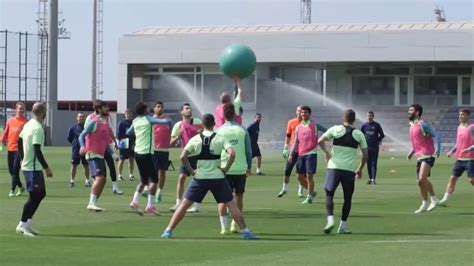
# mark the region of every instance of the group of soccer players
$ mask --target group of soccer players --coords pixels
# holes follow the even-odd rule
[[[152,110],[153,114],[149,114],[148,107],[144,102],[138,102],[135,107],[135,116],[132,120],[132,110],[125,111],[125,120],[119,124],[117,134],[118,144],[110,122],[107,103],[99,100],[94,102],[94,113],[86,118],[81,112],[77,116],[77,124],[70,129],[67,140],[72,143],[71,174],[70,186],[74,188],[77,165],[84,164],[85,185],[92,187],[87,210],[104,211],[97,204],[106,183],[106,163],[111,171],[113,194],[122,194],[116,183],[114,148],[120,149],[119,179],[123,180],[122,174],[124,161],[129,161],[129,179],[134,181],[133,162],[137,163],[140,179],[129,207],[141,215],[145,213],[158,214],[155,204],[161,202],[169,162],[169,148],[179,143],[183,149],[180,157],[181,163],[176,192],[176,205],[170,208],[174,213],[162,236],[169,239],[186,212],[199,212],[201,202],[210,190],[218,204],[218,211],[222,234],[241,231],[243,239],[258,239],[248,228],[243,218],[243,201],[247,177],[251,174],[252,159],[257,157],[257,174],[261,175],[261,154],[257,142],[261,115],[257,113],[255,122],[247,130],[241,126],[242,117],[240,79],[235,79],[236,94],[233,103],[228,93],[221,94],[221,104],[215,109],[215,115],[205,114],[202,119],[193,118],[191,106],[187,103],[181,106],[182,120],[172,125],[172,121],[164,112],[164,104],[158,101]],[[370,156],[368,129],[357,130],[354,126],[356,114],[352,109],[343,112],[342,123],[328,129],[315,122],[309,106],[297,106],[296,119],[289,120],[283,153],[286,163],[283,187],[277,197],[286,195],[292,168],[296,166],[299,184],[298,196],[304,198],[303,204],[312,204],[316,196],[314,177],[317,167],[317,146],[321,148],[327,162],[327,170],[324,184],[327,218],[327,223],[324,232],[328,234],[335,228],[333,197],[340,183],[345,197],[337,234],[351,234],[346,225],[351,208],[356,178],[361,178],[361,173]],[[18,103],[16,107],[16,116],[9,120],[1,141],[8,144],[8,165],[12,180],[11,196],[19,196],[24,190],[18,174],[21,166],[29,195],[16,230],[26,236],[33,236],[39,233],[32,227],[31,220],[45,194],[44,172],[49,178],[53,176],[42,151],[45,137],[42,125],[47,109],[43,103],[35,103],[32,108],[33,119],[26,121],[24,104]],[[456,146],[448,153],[448,157],[455,155],[457,159],[443,199],[439,201],[428,178],[441,147],[439,137],[431,125],[421,118],[424,109],[419,105],[415,104],[409,107],[410,137],[413,148],[406,157],[417,156],[417,172],[422,204],[414,213],[430,211],[441,205],[445,206],[454,190],[457,180],[466,170],[471,184],[474,185],[474,124],[469,124],[470,110],[460,109]],[[139,206],[139,200],[146,188],[148,201],[143,212]],[[375,184],[376,158],[375,168],[369,169],[369,184]],[[184,186],[188,176],[194,177],[185,193]],[[229,229],[227,225],[227,211],[233,218]],[[327,141],[332,141],[332,150],[326,147]],[[357,162],[359,148],[362,153],[361,160]],[[380,141],[384,136],[376,135]],[[318,131],[324,132],[318,137]]]

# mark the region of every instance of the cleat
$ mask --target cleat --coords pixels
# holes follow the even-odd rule
[[[151,214],[160,215],[159,211],[154,207],[148,207],[148,205],[145,209],[145,212]]]
[[[222,235],[229,235],[230,233],[231,232],[224,227],[222,227],[220,233]]]
[[[88,180],[86,180],[84,186],[87,187],[91,187],[92,185],[90,181]]]
[[[166,229],[161,236],[161,238],[168,239],[172,237],[172,231],[168,229]]]
[[[143,210],[140,209],[138,203],[132,202],[130,204],[130,208],[132,208],[137,214],[142,215],[143,215]]]
[[[372,180],[368,180],[367,183],[369,185],[373,184],[373,181]]]
[[[256,175],[259,176],[264,176],[266,175],[262,172],[257,172]]]
[[[280,198],[284,196],[287,192],[288,191],[282,190],[281,190],[277,196],[278,197]]]
[[[72,181],[69,182],[69,187],[71,188],[75,187],[75,183]]]
[[[443,199],[439,201],[437,205],[443,207],[447,207],[447,201],[449,200],[445,199]]]
[[[28,229],[30,228],[25,227],[21,227],[19,224],[16,228],[16,232],[22,234],[24,235],[22,236],[31,237],[35,237],[35,235]]]
[[[330,234],[332,230],[333,230],[335,226],[334,223],[329,224],[329,222],[324,229],[324,233],[326,234]]]
[[[19,189],[15,195],[16,196],[21,196],[22,194],[25,190],[25,188],[23,187],[19,187]]]
[[[15,197],[16,196],[15,191],[16,190],[10,190],[9,195],[9,197]]]
[[[30,232],[35,235],[35,236],[40,234],[41,233],[30,224],[29,223],[27,227]]]
[[[120,181],[124,181],[123,175],[122,177],[121,174],[118,178]]]
[[[155,200],[155,203],[161,203],[162,199],[162,198],[161,194],[158,194]]]
[[[232,233],[239,233],[239,231],[237,227],[237,223],[236,225],[235,221],[233,221],[231,222],[230,231]]]
[[[316,192],[311,192],[313,193],[308,194],[307,198],[300,204],[312,204],[314,199],[316,196]]]
[[[119,189],[118,188],[113,190],[113,194],[119,195],[123,195],[123,192]]]
[[[298,192],[297,195],[298,198],[305,198],[304,193],[302,192]]]
[[[415,211],[413,212],[416,214],[422,213],[427,211],[428,208],[429,207],[422,204],[419,208],[420,209],[418,209]]]
[[[133,176],[129,176],[129,181],[136,181],[136,178],[132,175]]]
[[[174,206],[169,208],[169,209],[171,212],[175,212],[178,207],[179,207],[179,204],[178,204],[174,205]]]
[[[431,202],[428,208],[427,209],[428,212],[433,211],[435,209],[436,209],[437,206],[439,201],[437,200],[435,201],[431,201]]]
[[[105,211],[105,209],[99,207],[94,204],[90,204],[87,206],[87,210],[91,211],[100,212]]]
[[[374,179],[372,182],[373,185],[376,185],[376,181]]]
[[[200,210],[194,206],[194,207],[191,208],[186,211],[188,213],[196,213],[200,212]]]
[[[337,233],[338,234],[352,234],[352,232],[345,228],[338,228]]]
[[[258,240],[259,238],[251,232],[249,231],[247,232],[242,232],[243,239],[246,240]]]

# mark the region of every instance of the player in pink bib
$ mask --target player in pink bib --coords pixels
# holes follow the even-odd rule
[[[474,152],[471,148],[474,144],[474,124],[469,124],[470,109],[464,108],[459,111],[459,121],[460,123],[457,129],[456,145],[447,153],[448,158],[455,154],[456,160],[452,172],[447,185],[446,191],[442,199],[438,204],[442,206],[446,206],[446,203],[454,191],[457,180],[466,170],[471,185],[474,185]]]
[[[242,125],[242,111],[241,102],[242,102],[241,98],[242,92],[240,84],[240,79],[235,77],[234,82],[234,90],[235,90],[233,103],[235,108],[235,111],[236,115],[234,121],[239,124]],[[221,103],[216,107],[215,111],[216,129],[223,125],[225,122],[224,114],[223,109],[224,105],[228,103],[231,103],[231,99],[229,93],[227,92],[223,92],[220,97],[220,101]]]
[[[154,125],[154,143],[155,147],[154,152],[154,161],[156,168],[158,172],[159,180],[156,201],[156,203],[160,203],[162,199],[162,193],[166,178],[166,171],[168,170],[169,162],[169,150],[171,138],[171,130],[170,126],[166,125]],[[160,101],[155,103],[154,112],[154,118],[165,119],[171,119],[166,115],[164,113],[164,103]]]
[[[171,138],[170,145],[173,145],[179,140],[182,148],[184,148],[191,138],[198,134],[202,127],[202,120],[197,118],[192,118],[192,111],[191,107],[189,103],[184,103],[181,107],[182,120],[176,123],[173,127],[171,134]],[[179,170],[179,177],[177,185],[176,198],[176,205],[169,209],[174,212],[179,205],[181,203],[184,191],[184,186],[186,179],[190,174],[187,170],[182,163]],[[193,169],[197,169],[197,159],[189,158],[190,165]],[[198,212],[200,209],[200,203],[195,203],[194,207],[188,210],[190,212]]]
[[[414,104],[409,107],[408,113],[410,122],[410,137],[412,145],[412,149],[407,156],[408,161],[415,155],[417,159],[417,164],[416,168],[419,188],[422,199],[422,205],[414,213],[420,213],[434,210],[438,204],[438,200],[434,192],[433,186],[429,179],[431,168],[433,167],[435,160],[435,156],[438,157],[440,152],[441,144],[439,136],[427,121],[421,119],[423,109],[421,105],[417,104]],[[428,202],[428,193],[431,197],[431,203]],[[435,146],[435,141],[436,143],[436,149]]]

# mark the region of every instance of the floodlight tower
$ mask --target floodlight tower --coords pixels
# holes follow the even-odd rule
[[[446,22],[445,13],[443,7],[441,7],[437,6],[434,10],[434,14],[435,12],[437,22]]]
[[[311,24],[311,0],[301,0],[300,20],[300,23],[303,24]]]
[[[92,57],[92,77],[91,96],[92,100],[102,99],[103,93],[103,0],[94,0],[93,17],[93,38]]]

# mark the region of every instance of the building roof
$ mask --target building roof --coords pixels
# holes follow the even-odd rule
[[[474,21],[454,21],[452,22],[428,22],[406,23],[380,23],[358,24],[308,24],[286,25],[258,25],[236,26],[201,26],[179,27],[150,27],[133,32],[129,35],[164,35],[187,34],[201,34],[250,33],[267,33],[300,32],[304,33],[311,32],[350,32],[373,31],[421,31],[426,30],[430,31],[461,30],[474,30]]]

